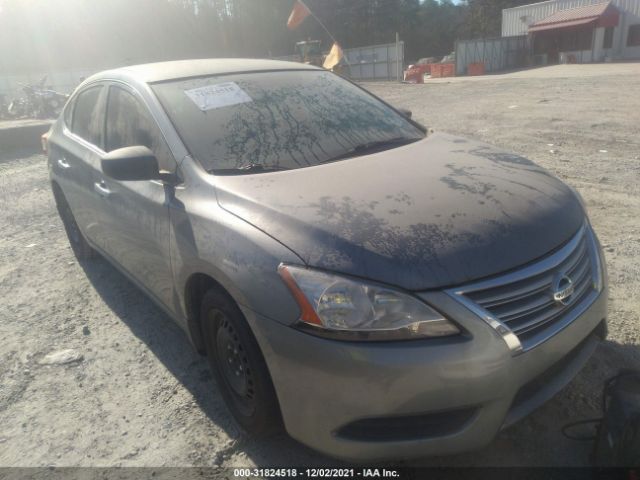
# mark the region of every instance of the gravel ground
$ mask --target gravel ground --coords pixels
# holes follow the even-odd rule
[[[111,266],[100,259],[83,267],[76,262],[69,247],[48,186],[45,158],[39,155],[16,159],[0,158],[0,220],[4,230],[0,250],[0,458],[0,466],[251,466],[319,465],[332,462],[283,435],[266,441],[243,438],[228,413],[203,360],[195,353],[179,328]],[[593,225],[605,246],[611,283],[610,336],[578,377],[564,391],[524,421],[501,433],[488,448],[467,454],[419,461],[421,465],[587,465],[589,443],[566,440],[558,430],[563,423],[598,415],[602,381],[623,366],[640,368],[638,313],[640,309],[640,101],[640,65],[626,64],[625,71],[609,75],[604,64],[600,75],[580,75],[580,66],[562,66],[567,75],[554,67],[515,77],[503,76],[486,81],[457,81],[421,85],[371,84],[366,87],[397,106],[413,109],[415,118],[433,128],[485,141],[531,158],[577,188],[587,201]],[[56,359],[49,354],[69,349]]]

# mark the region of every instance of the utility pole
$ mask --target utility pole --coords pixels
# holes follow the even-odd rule
[[[396,76],[397,82],[401,82],[401,72],[403,65],[401,64],[400,55],[400,43],[399,34],[400,33],[396,32],[396,40],[395,38],[396,46]]]

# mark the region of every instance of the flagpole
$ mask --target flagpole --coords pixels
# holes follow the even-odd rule
[[[331,33],[327,28],[321,21],[312,11],[302,0],[297,0],[305,7],[309,13],[318,23],[325,31],[333,41],[334,43],[338,43],[337,41]]]
[[[301,0],[296,0],[299,2],[306,8],[309,13],[318,23],[325,31],[329,36],[332,40],[333,42],[339,46],[339,43],[324,24],[322,22],[305,3]],[[346,53],[343,57],[348,66],[351,67],[351,65],[348,59]]]

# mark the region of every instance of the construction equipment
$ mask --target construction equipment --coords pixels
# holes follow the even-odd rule
[[[321,48],[321,40],[310,40],[296,42],[295,51],[299,56],[302,63],[318,66],[322,66],[324,59]]]

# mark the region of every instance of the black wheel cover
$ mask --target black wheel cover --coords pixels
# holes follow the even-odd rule
[[[253,372],[246,351],[237,332],[224,313],[213,308],[209,313],[210,318],[217,327],[215,337],[215,353],[216,361],[224,383],[238,410],[242,415],[251,416],[255,409],[255,394]]]

